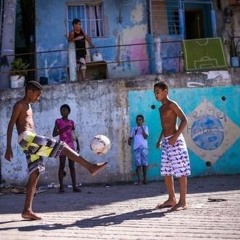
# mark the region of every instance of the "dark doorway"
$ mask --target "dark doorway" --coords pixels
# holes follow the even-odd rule
[[[203,17],[202,10],[197,9],[195,10],[186,10],[185,13],[185,17],[186,35],[186,39],[193,39],[202,38],[204,37],[203,22]]]
[[[16,57],[20,57],[23,58],[23,61],[29,63],[30,65],[26,80],[34,80],[35,76],[35,70],[34,72],[35,66],[35,0],[19,0],[17,1],[16,24],[16,32],[15,51]]]

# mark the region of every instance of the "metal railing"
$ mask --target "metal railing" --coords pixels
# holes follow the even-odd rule
[[[109,68],[128,64],[133,64],[141,62],[145,62],[149,69],[149,74],[154,74],[172,72],[179,72],[184,71],[183,66],[183,60],[181,46],[181,41],[171,40],[166,41],[161,41],[164,50],[169,45],[170,47],[178,45],[178,49],[171,51],[170,55],[163,50],[159,49],[155,42],[130,44],[112,45],[100,46],[94,49],[92,48],[87,48],[87,50],[91,52],[98,51],[104,56],[104,60],[107,64]],[[69,62],[68,58],[69,50],[67,49],[60,49],[58,50],[51,50],[34,52],[30,52],[12,55],[12,54],[1,56],[2,61],[4,57],[5,60],[0,62],[7,64],[12,64],[7,60],[13,57],[16,58],[29,59],[36,59],[36,63],[31,63],[30,67],[27,70],[28,74],[26,79],[31,80],[34,78],[38,80],[42,77],[49,78],[48,74],[50,73],[56,77],[56,83],[70,82],[69,73]],[[146,53],[142,55],[142,58],[136,57],[134,59],[134,55],[130,53],[137,49],[145,49]],[[110,59],[108,52],[114,52],[115,50],[115,55],[114,59]],[[6,73],[3,64],[0,67],[0,73]],[[160,72],[158,71],[156,66],[162,63],[162,67]],[[170,64],[174,62],[175,69],[170,68]],[[128,54],[122,54],[120,53],[128,50]],[[55,59],[55,61],[50,62],[50,59]],[[7,72],[11,75],[11,70]],[[109,77],[114,78],[114,75]]]

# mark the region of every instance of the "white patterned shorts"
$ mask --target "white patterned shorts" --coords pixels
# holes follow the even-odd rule
[[[188,176],[191,174],[189,157],[185,141],[182,135],[181,134],[173,146],[168,143],[171,136],[163,139],[162,146],[161,167],[161,175],[164,176],[174,176],[179,177]]]
[[[149,149],[140,147],[134,150],[134,156],[135,164],[136,168],[138,166],[147,166],[148,164],[148,150]]]

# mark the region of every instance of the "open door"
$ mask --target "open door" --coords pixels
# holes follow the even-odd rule
[[[185,17],[186,35],[186,39],[193,39],[204,38],[203,21],[203,14],[201,9],[197,9],[195,10],[186,10],[185,13]]]

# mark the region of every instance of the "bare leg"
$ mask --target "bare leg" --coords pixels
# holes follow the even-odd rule
[[[39,171],[37,170],[30,174],[29,179],[27,185],[26,196],[25,201],[24,208],[22,212],[22,218],[30,220],[40,220],[41,218],[36,215],[32,210],[32,206],[34,195],[36,191],[36,188],[39,177]]]
[[[61,155],[59,159],[60,161],[58,174],[60,187],[59,192],[60,193],[64,193],[64,186],[63,184],[64,172],[66,157],[67,156]]]
[[[77,188],[76,183],[76,174],[75,170],[74,161],[73,161],[69,159],[69,165],[70,173],[72,181],[73,192],[80,192],[80,189]]]
[[[76,152],[70,148],[65,144],[64,143],[64,147],[62,151],[62,154],[67,156],[69,158],[75,162],[79,163],[80,165],[84,167],[89,171],[91,175],[95,175],[103,168],[104,168],[107,163],[108,162],[105,162],[97,164],[93,164],[89,162],[86,160]]]
[[[137,166],[136,168],[136,172],[138,180],[138,185],[142,184],[141,183],[141,176],[140,178],[141,172],[141,166]]]
[[[143,178],[143,184],[147,184],[147,166],[142,166]]]
[[[157,205],[156,208],[159,209],[163,208],[172,207],[176,205],[176,201],[174,185],[174,180],[172,176],[166,176],[165,175],[164,180],[167,190],[168,194],[168,198],[164,203],[160,204]]]
[[[173,207],[172,206],[171,211],[182,210],[186,209],[187,207],[186,201],[187,187],[187,177],[183,176],[185,177],[181,177],[177,180],[179,180],[180,198],[178,203]]]
[[[77,78],[80,82],[82,79],[82,74],[81,70],[79,66],[79,63],[77,66],[77,71],[76,69],[77,74]]]
[[[81,71],[82,75],[82,80],[85,81],[86,79],[86,69],[82,69]]]

